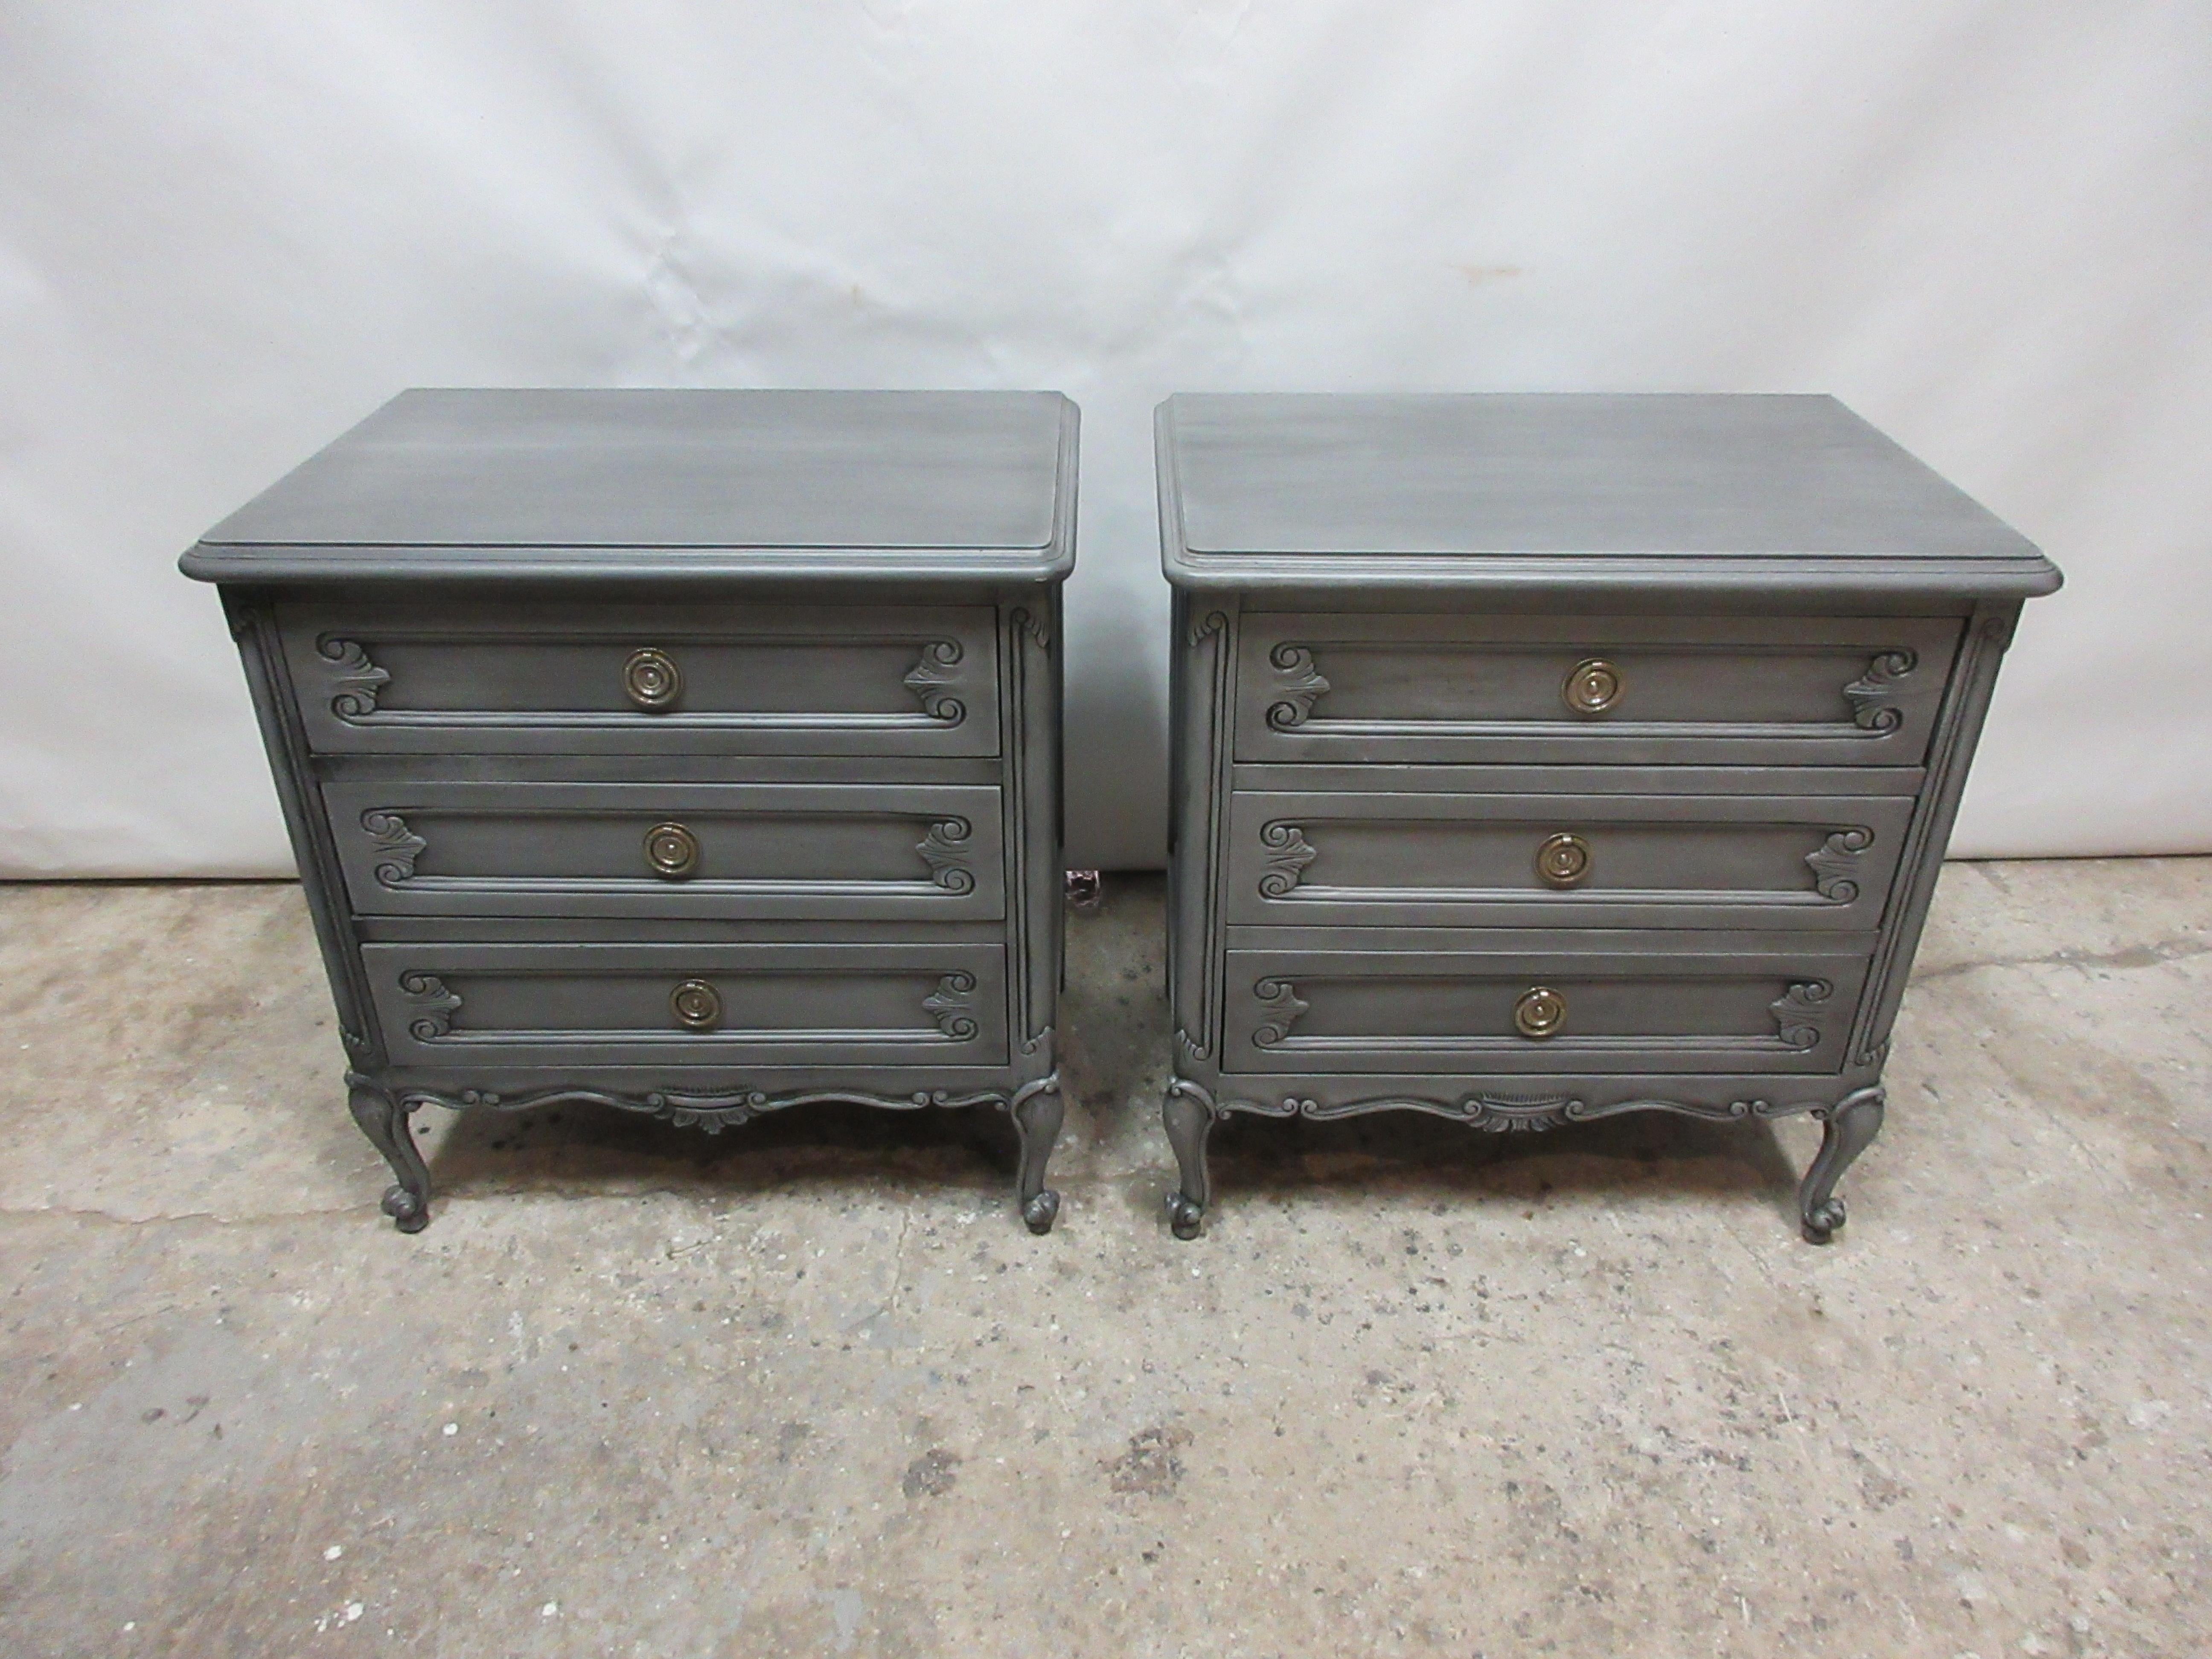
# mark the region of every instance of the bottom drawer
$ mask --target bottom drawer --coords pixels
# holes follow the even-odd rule
[[[1007,1062],[1003,947],[975,944],[522,945],[368,944],[362,951],[390,1055],[396,1065],[606,1066],[973,1066]]]
[[[1647,952],[1235,950],[1226,953],[1224,1070],[1239,1073],[1753,1073],[1839,1072],[1868,964],[1865,954],[1783,944],[1771,950]]]

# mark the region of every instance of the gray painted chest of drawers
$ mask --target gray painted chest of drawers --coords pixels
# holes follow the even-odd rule
[[[217,583],[246,672],[338,1010],[353,1115],[398,1174],[383,1208],[407,1231],[427,1222],[429,1180],[410,1123],[420,1106],[509,1109],[565,1100],[621,1108],[713,1131],[775,1109],[836,1101],[902,1109],[991,1104],[1011,1111],[1021,1140],[1018,1194],[1028,1225],[1046,1231],[1059,1208],[1045,1170],[1060,1119],[1053,1027],[1060,973],[1060,588],[1073,559],[1075,407],[1056,394],[442,391],[404,393],[207,535],[182,561],[186,574]]]
[[[1844,1218],[1836,1180],[1881,1127],[1887,1045],[1998,666],[2024,599],[2057,588],[2059,574],[2033,546],[1830,398],[1716,396],[1249,397],[1176,397],[1157,422],[1164,567],[1175,588],[1170,984],[1177,1055],[1164,1111],[1182,1179],[1168,1206],[1177,1234],[1194,1237],[1210,1199],[1206,1137],[1227,1113],[1320,1119],[1406,1108],[1494,1132],[1532,1130],[1650,1108],[1723,1121],[1813,1112],[1825,1135],[1798,1194],[1805,1236],[1824,1243]]]

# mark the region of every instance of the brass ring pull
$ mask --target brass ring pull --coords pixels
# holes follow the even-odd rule
[[[684,825],[673,822],[659,824],[647,830],[644,842],[645,856],[654,873],[668,880],[680,880],[691,875],[697,867],[701,850],[696,836]]]
[[[723,1011],[721,999],[714,987],[704,981],[694,979],[680,982],[671,994],[671,1006],[676,1019],[687,1029],[697,1031],[711,1030],[720,1023]]]
[[[1534,863],[1537,874],[1547,884],[1558,889],[1572,889],[1588,879],[1593,860],[1589,844],[1582,838],[1571,833],[1559,833],[1547,838],[1537,849]]]
[[[1562,694],[1567,707],[1575,713],[1586,715],[1604,713],[1617,705],[1626,690],[1621,674],[1615,665],[1601,659],[1588,659],[1577,664],[1566,678]]]
[[[1525,1037],[1540,1040],[1553,1036],[1562,1026],[1565,1015],[1565,1003],[1560,994],[1548,988],[1536,987],[1523,993],[1514,1006],[1514,1022],[1516,1030]]]
[[[672,707],[682,693],[682,674],[672,656],[656,647],[644,647],[635,652],[627,659],[623,673],[623,690],[639,708],[653,713],[662,712]]]

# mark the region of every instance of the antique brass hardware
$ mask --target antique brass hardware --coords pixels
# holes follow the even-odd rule
[[[1551,1037],[1560,1029],[1565,1016],[1565,1003],[1560,994],[1548,988],[1536,987],[1523,993],[1514,1006],[1514,1023],[1517,1032],[1534,1040]]]
[[[645,647],[634,652],[625,662],[623,676],[623,690],[633,702],[647,712],[661,712],[673,706],[682,691],[682,675],[672,656],[656,647]]]
[[[1589,876],[1593,861],[1589,843],[1577,835],[1564,832],[1551,836],[1540,845],[1535,856],[1535,869],[1541,880],[1554,888],[1567,889],[1580,885]]]
[[[711,1030],[719,1024],[722,1014],[721,999],[714,987],[706,981],[694,979],[679,983],[672,993],[671,1006],[677,1020],[687,1029],[702,1031]]]
[[[677,823],[664,823],[653,827],[645,836],[644,847],[648,863],[657,875],[674,881],[692,875],[699,862],[700,848],[696,836],[686,826]]]
[[[1606,712],[1618,703],[1625,690],[1621,675],[1616,665],[1598,658],[1578,662],[1567,677],[1563,688],[1563,697],[1569,708],[1578,714],[1594,714]]]

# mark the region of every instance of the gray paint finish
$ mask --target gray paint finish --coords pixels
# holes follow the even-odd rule
[[[1003,947],[971,945],[487,945],[461,942],[363,945],[373,994],[396,1060],[410,1065],[451,1063],[469,1056],[498,1065],[568,1066],[582,1079],[592,1067],[629,1065],[719,1070],[734,1066],[1001,1065],[1006,1060]],[[671,1006],[678,987],[706,986],[720,1012],[710,1024],[686,1025]]]
[[[486,392],[408,393],[228,521],[181,562],[188,574],[222,583],[337,1000],[352,1115],[398,1175],[383,1208],[406,1231],[428,1221],[428,1176],[410,1127],[422,1105],[507,1109],[553,1099],[617,1108],[713,1130],[815,1103],[1000,1108],[1020,1135],[1017,1201],[1033,1231],[1050,1228],[1059,1205],[1044,1176],[1060,1118],[1054,1036],[1060,954],[1059,581],[1073,561],[1075,410],[1058,395]]]
[[[1175,587],[1170,986],[1178,1060],[1163,1110],[1182,1178],[1168,1206],[1177,1235],[1194,1237],[1211,1198],[1206,1139],[1226,1113],[1322,1118],[1394,1109],[1429,1112],[1490,1131],[1524,1131],[1645,1109],[1727,1120],[1812,1112],[1826,1127],[1798,1197],[1805,1235],[1824,1243],[1844,1219],[1835,1182],[1881,1127],[1888,1036],[2002,652],[2023,597],[2056,586],[2058,574],[2031,546],[1831,399],[1791,398],[1176,398],[1158,417],[1164,568]]]
[[[1703,586],[1807,585],[1820,576],[1875,587],[1971,581],[1980,591],[2024,595],[2054,589],[2058,574],[2033,544],[1830,397],[1702,394],[1397,396],[1180,395],[1159,407],[1164,556],[1176,580],[1232,588],[1322,582],[1361,586],[1377,576],[1434,586],[1662,580],[1670,568]]]
[[[1178,397],[1170,401],[1184,546],[1203,552],[1480,554],[1855,554],[2021,558],[2033,555],[2032,544],[1831,397],[1705,394],[1390,396],[1267,395]]]
[[[282,607],[285,653],[313,746],[326,752],[994,755],[999,747],[995,609],[987,605],[774,605],[726,594],[684,604],[453,599],[434,608],[362,600]],[[665,702],[643,703],[633,689],[632,664],[648,652],[674,677]]]
[[[430,779],[399,783],[328,782],[322,787],[351,900],[360,915],[687,916],[718,919],[994,919],[1005,915],[1001,792],[994,787],[830,784],[476,783]]]
[[[403,393],[211,530],[203,541],[222,545],[388,544],[396,546],[482,546],[1045,549],[1051,541],[1061,400],[1053,394],[726,390],[571,391],[421,389]]]
[[[1509,762],[1518,759],[1632,764],[1914,766],[1921,763],[1961,629],[1956,617],[1844,619],[1758,617],[1643,618],[1602,615],[1497,617],[1247,611],[1242,620],[1237,757],[1240,761]],[[1565,696],[1569,676],[1596,660],[1613,676],[1613,702],[1600,712],[1578,712]]]
[[[1881,918],[1914,803],[1907,797],[1705,796],[1702,794],[1382,793],[1370,792],[1236,792],[1230,799],[1229,915],[1232,922],[1311,927],[1397,923],[1418,927],[1754,927],[1772,923],[1803,928],[1871,932]],[[1578,843],[1579,876],[1547,878],[1539,862],[1545,846],[1565,836]]]

